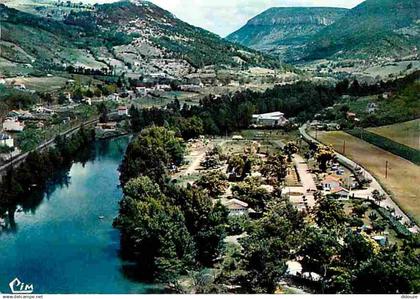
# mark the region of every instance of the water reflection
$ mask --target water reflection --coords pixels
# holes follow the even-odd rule
[[[118,186],[118,170],[129,139],[125,137],[117,140],[100,141],[89,151],[82,153],[78,163],[56,175],[43,189],[35,189],[15,206],[2,209],[5,216],[6,227],[0,235],[0,292],[9,292],[8,283],[16,277],[34,284],[35,292],[51,294],[68,294],[72,293],[89,294],[123,294],[157,292],[162,291],[159,286],[137,282],[135,275],[130,275],[125,263],[119,258],[119,231],[112,227],[112,222],[118,211],[118,202],[121,197],[121,190]]]

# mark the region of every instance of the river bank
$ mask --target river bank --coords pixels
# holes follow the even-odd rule
[[[118,203],[122,195],[119,186],[119,174],[118,169],[129,141],[129,135],[113,139],[95,142],[91,149],[91,156],[86,161],[74,163],[69,170],[61,174],[61,180],[53,180],[41,197],[27,198],[25,205],[18,205],[16,209],[8,218],[12,220],[0,234],[0,266],[0,292],[6,293],[10,292],[8,285],[16,276],[23,281],[33,284],[35,293],[60,293],[64,294],[75,293],[85,294],[100,293],[130,294],[161,292],[160,286],[140,283],[132,279],[129,264],[119,258],[119,232],[111,226],[118,211]]]

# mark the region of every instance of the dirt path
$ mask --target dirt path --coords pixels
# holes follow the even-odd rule
[[[313,177],[311,173],[309,172],[309,168],[304,158],[299,155],[295,154],[293,158],[293,162],[296,166],[296,168],[300,178],[300,182],[302,185],[302,187],[286,187],[285,190],[286,193],[298,193],[303,194],[298,196],[291,195],[290,198],[292,202],[301,203],[302,201],[302,196],[304,196],[307,200],[308,205],[311,209],[315,204],[315,200],[313,195],[313,191],[307,191],[310,190],[317,190],[315,182]],[[270,140],[279,147],[283,148],[285,144],[279,140]]]
[[[211,149],[215,145],[214,141],[208,141],[206,142],[202,140],[198,140],[191,144],[189,144],[189,153],[184,157],[188,161],[188,165],[182,167],[177,173],[173,175],[173,178],[179,180],[186,177],[192,176],[198,173],[201,167],[200,164],[204,160],[206,156],[206,152]],[[194,181],[192,178],[183,183],[193,183]]]
[[[307,200],[308,205],[312,208],[315,204],[315,202],[313,192],[317,190],[315,182],[313,177],[305,160],[299,155],[295,154],[293,160],[295,164],[303,187],[302,188],[302,192],[305,196]],[[312,191],[307,191],[310,190]]]

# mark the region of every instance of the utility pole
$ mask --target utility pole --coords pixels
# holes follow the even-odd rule
[[[389,163],[387,159],[385,166],[385,178],[388,178],[388,171]]]
[[[343,152],[342,150],[343,154],[344,155],[345,155],[346,149],[346,142],[344,139],[343,148]]]

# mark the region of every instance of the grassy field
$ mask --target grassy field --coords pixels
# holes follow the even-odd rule
[[[366,129],[369,131],[385,137],[402,144],[406,145],[415,149],[420,150],[420,118],[415,120],[386,126]]]
[[[51,77],[20,77],[12,78],[7,80],[9,84],[13,81],[20,84],[24,84],[27,89],[35,90],[41,92],[48,92],[60,89],[65,85],[68,79],[62,77],[55,76]]]
[[[338,152],[342,152],[344,140],[346,141],[346,156],[359,163],[371,172],[381,183],[386,189],[390,191],[401,208],[415,218],[417,223],[420,223],[420,189],[417,184],[420,182],[420,167],[398,156],[392,154],[355,137],[343,132],[322,132],[318,134],[318,139],[326,144],[331,144]],[[388,178],[385,178],[385,166],[387,160],[389,167]]]

